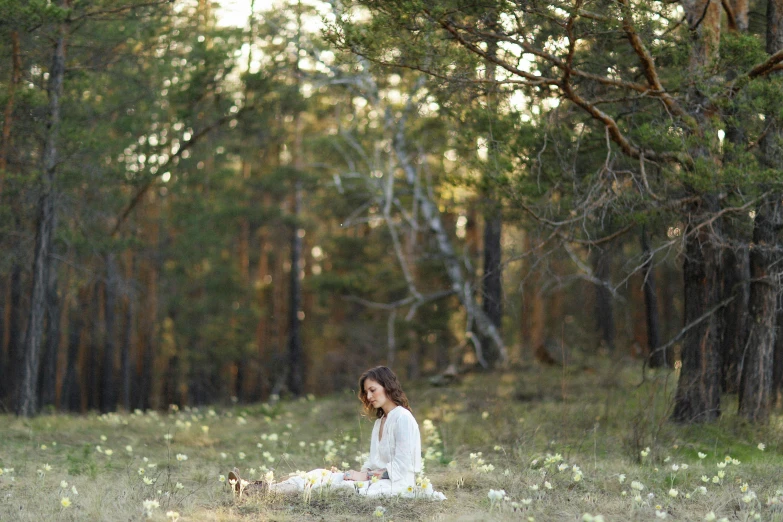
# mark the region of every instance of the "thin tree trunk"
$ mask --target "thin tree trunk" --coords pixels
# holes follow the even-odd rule
[[[686,423],[711,421],[720,416],[720,353],[718,320],[717,316],[720,294],[719,254],[711,243],[710,233],[700,230],[694,234],[688,226],[686,230],[686,248],[684,264],[685,325],[695,324],[685,334],[682,348],[680,376],[676,392],[674,409],[672,417],[674,421]],[[713,210],[717,203],[713,200],[707,200],[707,210]]]
[[[643,285],[647,338],[647,345],[649,356],[649,364],[651,368],[667,367],[671,366],[671,362],[669,358],[666,350],[658,350],[660,343],[660,329],[656,288],[655,273],[649,240],[649,236],[645,227],[642,227],[641,238],[642,249],[645,262],[642,268],[642,273],[644,278]]]
[[[56,397],[56,386],[57,364],[60,340],[60,306],[57,285],[57,264],[53,261],[50,267],[46,292],[46,311],[47,325],[45,354],[41,370],[40,393],[40,406],[54,405]]]
[[[289,294],[290,298],[288,314],[289,318],[288,361],[288,390],[297,397],[303,393],[304,373],[304,357],[301,336],[301,320],[299,316],[302,303],[302,294],[299,263],[302,255],[302,239],[298,222],[300,217],[302,200],[302,191],[301,180],[296,180],[294,191],[294,203],[292,211],[295,223],[292,229],[290,247],[290,260],[291,264]]]
[[[777,244],[775,228],[780,206],[775,200],[762,205],[756,213],[753,238],[754,247],[750,254],[750,264],[751,278],[749,306],[750,323],[748,337],[744,352],[739,393],[739,415],[755,422],[768,422],[771,405],[773,363],[775,340],[775,325],[777,285],[772,276],[772,267],[777,257],[771,252]]]
[[[87,303],[89,292],[81,291],[76,297],[75,305],[69,310],[68,329],[68,349],[65,374],[61,391],[60,410],[65,411],[77,412],[81,410],[82,400],[81,396],[80,375],[78,361],[85,316],[88,309]]]
[[[37,399],[39,363],[44,321],[47,279],[51,263],[51,248],[56,226],[55,199],[55,177],[58,160],[57,144],[59,140],[60,120],[60,98],[62,94],[65,65],[65,40],[68,22],[61,22],[55,45],[49,79],[48,91],[49,101],[47,131],[43,154],[43,175],[41,193],[38,204],[38,214],[33,267],[30,312],[25,340],[22,376],[17,397],[16,411],[17,415],[29,417],[36,414],[38,409]],[[60,4],[67,7],[67,0]]]
[[[101,344],[103,329],[101,303],[102,301],[101,282],[94,282],[91,292],[92,299],[89,304],[89,333],[87,336],[87,364],[89,364],[87,371],[87,406],[88,410],[99,410],[101,403],[101,373],[102,369]]]
[[[126,413],[130,412],[132,407],[131,396],[132,398],[132,376],[136,373],[132,363],[134,360],[132,357],[134,317],[134,296],[126,291],[125,302],[125,312],[121,350],[122,405]],[[132,252],[128,252],[127,258],[126,275],[126,281],[133,281],[134,269],[134,260]]]
[[[100,407],[102,414],[115,410],[116,406],[115,358],[116,352],[115,334],[116,298],[116,290],[118,283],[118,278],[115,254],[109,252],[105,259],[106,280],[104,287],[104,340],[103,361],[101,377],[101,396]]]
[[[601,347],[612,352],[614,351],[615,333],[614,311],[611,292],[606,285],[610,284],[611,272],[611,260],[612,258],[610,250],[608,249],[601,251],[597,249],[593,249],[593,255],[594,275],[603,284],[595,284],[595,304],[594,309],[596,324],[598,330],[600,334],[600,343]]]

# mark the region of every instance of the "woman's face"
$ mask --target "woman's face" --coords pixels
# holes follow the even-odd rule
[[[367,378],[364,383],[364,392],[367,399],[373,408],[386,410],[388,407],[393,405],[392,401],[388,398],[382,385],[371,379]]]

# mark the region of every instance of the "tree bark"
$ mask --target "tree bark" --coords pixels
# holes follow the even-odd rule
[[[720,415],[720,363],[719,326],[717,316],[720,293],[719,267],[720,263],[719,253],[711,242],[710,233],[703,229],[691,232],[690,225],[686,230],[686,247],[684,267],[685,326],[695,324],[686,332],[682,347],[681,370],[675,397],[673,420],[684,423],[705,422],[717,419]],[[706,202],[707,210],[712,212],[718,203],[709,197]]]
[[[302,256],[302,239],[298,222],[300,218],[302,199],[302,189],[301,180],[296,180],[294,191],[294,203],[292,211],[294,222],[291,233],[290,248],[290,261],[291,265],[290,274],[289,298],[288,373],[287,384],[289,392],[296,396],[303,394],[304,374],[304,357],[301,336],[301,320],[299,316],[302,304],[302,292],[300,274],[300,260]]]
[[[65,44],[68,21],[59,24],[49,77],[48,92],[49,100],[47,130],[43,154],[43,172],[41,194],[39,198],[34,260],[33,264],[30,312],[25,340],[21,382],[17,396],[16,413],[20,416],[34,416],[38,411],[37,397],[41,342],[43,337],[47,279],[52,260],[50,256],[56,225],[55,198],[56,198],[55,181],[58,159],[57,145],[60,132],[60,99],[62,95],[65,66]],[[60,5],[67,6],[67,0]]]
[[[23,330],[22,319],[22,272],[21,265],[15,260],[12,265],[9,284],[8,317],[8,363],[9,367],[21,368],[23,360],[22,334]],[[8,380],[4,383],[5,389],[4,397],[9,399],[9,409],[16,405],[16,395],[20,378],[19,372],[15,371],[8,374]],[[19,229],[18,216],[16,222],[16,228]]]
[[[611,253],[608,248],[602,251],[596,248],[592,253],[595,277],[603,284],[594,284],[595,296],[594,315],[597,329],[600,335],[600,347],[604,348],[612,352],[614,351],[615,335],[615,328],[613,304],[611,293],[606,285],[610,284],[611,270]]]
[[[502,249],[501,245],[502,231],[502,219],[498,208],[485,212],[483,252],[482,301],[482,309],[487,318],[496,327],[499,332],[501,331],[503,312],[502,272]],[[482,343],[485,348],[484,355],[488,365],[493,366],[500,360],[500,353],[490,337],[484,337]],[[490,204],[495,207],[494,200]]]
[[[56,397],[56,384],[57,364],[60,341],[60,307],[57,284],[57,264],[54,260],[50,267],[46,292],[46,313],[47,325],[45,353],[41,370],[40,391],[40,406],[54,405]]]
[[[645,262],[642,267],[645,310],[645,317],[647,336],[647,345],[649,356],[649,367],[654,368],[667,367],[671,366],[671,361],[667,350],[658,350],[660,343],[660,329],[657,297],[655,279],[655,273],[648,235],[646,228],[642,226],[641,237],[641,245]]]
[[[721,319],[722,389],[729,393],[736,393],[739,388],[742,356],[748,335],[748,314],[750,270],[749,266],[748,249],[744,247],[736,249],[725,249],[723,263],[723,287],[722,294],[726,297],[735,297],[721,310]]]
[[[100,409],[103,414],[115,410],[116,406],[115,358],[116,350],[115,336],[116,298],[116,290],[118,283],[118,278],[115,254],[109,253],[105,258],[106,280],[104,286],[104,340],[103,361],[101,377],[101,394]]]
[[[130,412],[132,407],[132,377],[135,372],[133,366],[132,349],[133,345],[134,307],[135,300],[133,295],[126,294],[125,299],[125,312],[121,350],[121,370],[122,389],[121,402],[125,412]],[[133,280],[133,256],[130,252],[127,257],[128,259],[126,277],[127,281]]]
[[[68,349],[65,374],[61,391],[60,410],[65,411],[77,412],[81,410],[82,400],[81,396],[80,375],[78,361],[82,334],[85,322],[84,318],[88,310],[87,302],[89,293],[83,290],[75,298],[75,305],[70,308],[68,323]]]
[[[739,393],[739,414],[749,420],[755,422],[767,422],[769,418],[771,403],[773,360],[775,341],[775,325],[777,285],[773,278],[772,269],[777,257],[771,252],[777,244],[775,224],[778,219],[780,205],[776,201],[763,204],[757,212],[754,225],[753,244],[750,254],[750,264],[751,278],[749,306],[750,323],[748,337],[744,352]]]

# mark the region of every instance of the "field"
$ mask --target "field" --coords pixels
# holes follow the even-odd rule
[[[502,373],[473,374],[447,387],[433,387],[426,381],[404,384],[422,431],[426,478],[449,498],[441,503],[424,499],[364,498],[335,491],[316,490],[311,497],[274,495],[237,499],[222,480],[234,464],[254,480],[271,472],[278,481],[292,472],[330,466],[358,468],[361,455],[369,450],[370,422],[360,417],[359,403],[353,392],[253,405],[235,405],[89,416],[43,415],[31,420],[0,416],[0,517],[1,521],[196,520],[218,521],[391,520],[723,520],[783,520],[783,467],[780,416],[761,429],[739,421],[732,397],[724,397],[724,416],[716,425],[676,426],[667,421],[676,375],[668,371],[640,373],[639,363],[583,360],[566,369],[532,366]]]

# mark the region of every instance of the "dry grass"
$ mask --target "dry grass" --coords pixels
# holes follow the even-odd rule
[[[530,367],[507,373],[468,376],[458,385],[435,389],[422,382],[406,386],[420,424],[429,418],[437,428],[442,442],[432,449],[441,455],[426,462],[426,474],[449,499],[443,502],[389,498],[363,498],[339,492],[315,493],[308,504],[300,497],[270,496],[237,501],[218,478],[235,464],[245,471],[273,468],[278,479],[292,472],[348,462],[356,468],[356,457],[367,450],[371,423],[361,419],[354,393],[271,404],[140,414],[78,417],[54,415],[28,420],[0,416],[0,495],[0,521],[35,521],[144,520],[143,500],[158,500],[151,519],[164,521],[168,510],[180,513],[180,520],[236,521],[372,520],[377,505],[385,507],[385,520],[582,520],[584,513],[601,514],[607,520],[657,520],[665,514],[668,520],[702,520],[711,511],[718,519],[783,521],[783,514],[767,503],[783,489],[779,417],[762,429],[739,422],[729,396],[722,421],[710,426],[681,427],[666,422],[675,378],[670,372],[649,373],[643,384],[637,363],[610,363],[586,360],[566,369]],[[509,499],[491,506],[488,490],[504,489]],[[633,500],[632,480],[644,484],[640,502]],[[727,454],[741,462],[717,468]],[[562,455],[562,462],[546,462],[546,455]],[[720,470],[726,474],[717,485],[711,480]],[[574,464],[581,470],[581,480],[574,481]],[[61,507],[61,497],[69,497],[71,506]],[[642,459],[640,451],[649,446],[651,453]],[[757,499],[744,502],[750,490]],[[567,470],[557,471],[560,463],[568,463]],[[677,498],[669,496],[670,489],[677,489]],[[144,477],[156,481],[145,485]]]

